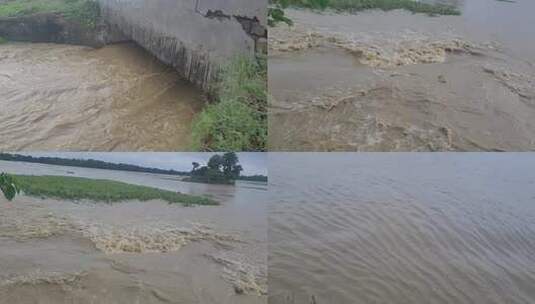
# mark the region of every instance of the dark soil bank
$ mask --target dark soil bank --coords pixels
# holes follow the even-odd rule
[[[107,44],[129,40],[118,30],[102,21],[98,21],[95,26],[89,27],[79,22],[65,18],[62,14],[56,13],[39,13],[26,16],[0,18],[0,36],[11,41],[42,42],[83,45],[97,47],[101,47]]]

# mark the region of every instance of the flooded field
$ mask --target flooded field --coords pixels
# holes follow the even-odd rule
[[[531,165],[535,162],[534,155],[510,154],[382,154],[300,154],[271,154],[270,159],[270,190],[273,194],[269,217],[269,302],[274,304],[373,303],[423,304],[448,303],[535,303],[535,238],[535,174]]]
[[[506,2],[478,0],[467,0],[453,3],[461,9],[462,16],[430,16],[398,10],[389,12],[365,11],[353,15],[330,12],[320,13],[303,10],[289,10],[288,14],[295,22],[294,28],[281,25],[270,31],[269,85],[273,99],[270,115],[270,146],[271,150],[419,151],[535,151],[535,123],[535,34],[529,13],[535,9],[533,1]]]
[[[200,92],[178,76],[176,71],[158,62],[155,58],[135,44],[117,44],[98,49],[76,46],[53,44],[7,43],[0,46],[0,138],[0,150],[29,150],[124,151],[155,150],[166,151],[187,150],[190,146],[190,126],[194,115],[202,109],[203,103]]]
[[[11,173],[61,175],[109,179],[186,193],[210,196],[221,202],[220,206],[183,207],[158,201],[140,202],[133,201],[113,204],[63,201],[18,196],[12,203],[0,197],[0,303],[200,303],[248,303],[267,303],[267,260],[266,184],[240,181],[236,187],[186,183],[175,176],[136,173],[0,161],[0,170]]]

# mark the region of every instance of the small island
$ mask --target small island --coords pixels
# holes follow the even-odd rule
[[[212,156],[209,160],[206,166],[202,166],[197,162],[192,163],[193,168],[190,174],[190,177],[185,178],[184,181],[191,182],[215,184],[223,184],[234,185],[236,180],[240,178],[240,175],[244,168],[239,164],[239,160],[237,154],[233,152],[229,152],[222,155],[217,154]]]

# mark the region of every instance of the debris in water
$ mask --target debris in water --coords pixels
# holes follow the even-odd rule
[[[31,208],[22,208],[18,205],[11,208],[4,210],[1,215],[0,228],[0,237],[9,237],[21,241],[42,238],[47,238],[60,235],[73,228],[66,218],[57,216],[52,213],[46,212],[41,208],[37,207]]]
[[[230,242],[240,242],[237,238],[233,236],[217,233],[205,225],[193,224],[191,229],[168,226],[149,226],[130,228],[125,228],[113,227],[109,225],[97,224],[93,224],[82,229],[84,235],[90,239],[95,245],[100,250],[107,254],[128,253],[152,253],[157,252],[161,253],[177,251],[189,243],[199,241],[210,241],[218,244]]]
[[[223,272],[224,270],[223,278],[233,284],[234,291],[239,294],[259,295],[257,296],[267,295],[267,286],[266,271],[259,267],[255,266],[250,263],[243,261],[243,259],[232,259],[222,255],[217,256],[207,256],[217,263],[224,266]]]
[[[18,275],[9,277],[5,279],[0,282],[0,287],[8,287],[20,285],[30,285],[34,286],[42,284],[52,284],[60,286],[63,288],[74,285],[83,277],[88,273],[84,272],[69,273],[55,272],[43,272],[39,269],[34,271],[23,275]]]
[[[358,58],[361,63],[376,68],[387,68],[406,65],[445,62],[447,53],[479,55],[478,46],[458,38],[442,38],[438,40],[416,32],[407,32],[399,38],[381,38],[370,39],[366,37],[361,37],[353,32],[353,36],[348,34],[325,32],[306,28],[302,25],[296,25],[292,27],[282,25],[270,30],[270,46],[271,56],[287,52],[301,51],[322,46],[332,46],[342,48]]]

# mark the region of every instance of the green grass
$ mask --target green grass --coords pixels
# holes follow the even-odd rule
[[[0,45],[3,44],[7,43],[8,41],[8,40],[2,37],[0,37]]]
[[[66,6],[66,2],[62,0],[13,0],[15,1],[10,1],[0,4],[0,17],[18,17],[40,12],[60,12],[64,10]]]
[[[378,9],[386,11],[390,10],[401,9],[409,10],[414,13],[422,13],[430,15],[460,15],[460,11],[456,7],[448,5],[425,3],[420,1],[410,0],[278,0],[274,3],[280,2],[285,5],[318,9],[332,8],[336,10],[353,12],[371,9]]]
[[[207,106],[194,122],[192,130],[193,149],[199,151],[262,151],[266,150],[267,126],[267,62],[265,58],[256,60],[240,57],[235,59],[222,70],[216,93],[218,101]]]
[[[13,0],[0,4],[0,17],[19,17],[39,13],[58,13],[64,15],[66,19],[79,22],[83,25],[91,28],[95,27],[97,22],[100,17],[100,11],[98,3],[96,1],[88,0]]]
[[[106,202],[108,203],[132,200],[146,201],[151,200],[161,200],[171,203],[179,203],[185,205],[217,205],[217,202],[209,198],[189,195],[143,186],[128,184],[120,182],[108,180],[82,178],[76,177],[54,176],[37,176],[15,175],[14,177],[18,186],[24,194],[37,197],[70,200],[80,200],[84,199],[99,202]]]

